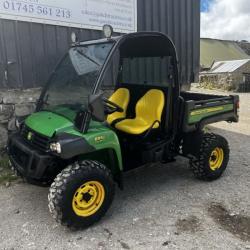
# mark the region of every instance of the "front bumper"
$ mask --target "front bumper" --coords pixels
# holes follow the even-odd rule
[[[9,139],[7,148],[10,161],[12,165],[22,176],[36,180],[41,180],[46,178],[45,174],[47,169],[55,163],[55,157],[42,152],[36,149],[30,145],[18,134],[13,134]]]

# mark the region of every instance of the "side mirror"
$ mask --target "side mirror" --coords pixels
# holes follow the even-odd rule
[[[103,101],[103,93],[99,93],[99,94],[89,96],[88,105],[89,112],[91,113],[93,119],[97,121],[101,122],[105,121],[105,111]]]

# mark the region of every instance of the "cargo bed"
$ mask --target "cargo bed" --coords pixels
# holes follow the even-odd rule
[[[183,105],[181,117],[182,117],[181,127],[184,132],[191,132],[202,128],[206,125],[212,123],[223,121],[232,122],[238,122],[238,114],[239,100],[239,96],[235,95],[226,96],[205,94],[188,92],[182,92],[181,97]]]

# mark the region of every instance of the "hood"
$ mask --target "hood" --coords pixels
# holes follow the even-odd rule
[[[69,119],[63,116],[47,111],[40,111],[42,112],[38,112],[31,115],[25,120],[25,124],[31,129],[43,135],[48,137],[52,137],[55,132],[62,131],[66,130],[72,127],[73,127],[73,122]]]

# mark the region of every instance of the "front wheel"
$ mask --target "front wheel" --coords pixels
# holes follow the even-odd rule
[[[197,155],[192,157],[190,161],[190,167],[195,176],[199,179],[211,181],[220,178],[223,173],[227,167],[229,159],[229,152],[230,152],[227,140],[222,136],[210,133],[208,133],[203,135],[199,152]]]
[[[48,197],[49,203],[49,209],[52,215],[56,220],[58,222],[66,226],[77,229],[81,228],[85,228],[93,224],[101,219],[107,211],[113,200],[115,189],[115,185],[112,176],[111,171],[103,165],[95,161],[83,161],[81,162],[77,162],[63,170],[56,178],[50,189]]]

